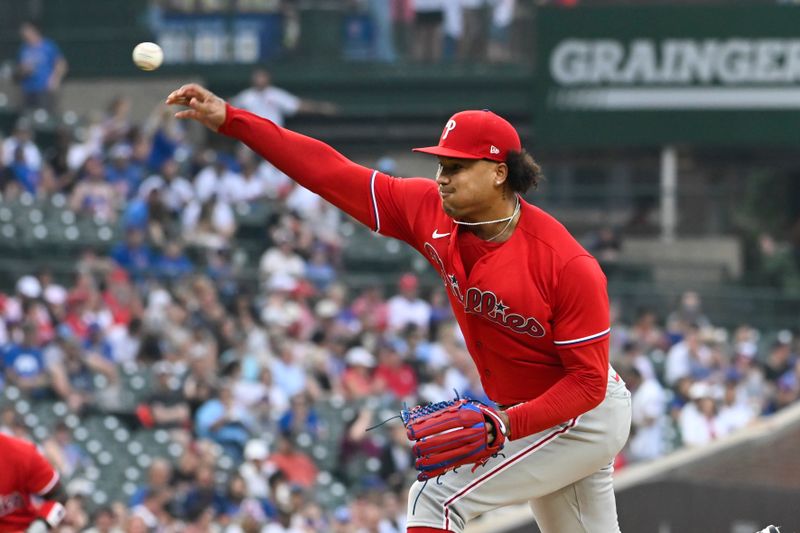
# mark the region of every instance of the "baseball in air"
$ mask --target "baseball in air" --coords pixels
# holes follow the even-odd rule
[[[135,46],[132,53],[133,62],[135,63],[137,67],[145,71],[151,71],[159,68],[163,61],[163,52],[161,48],[158,44],[151,42],[142,42]]]

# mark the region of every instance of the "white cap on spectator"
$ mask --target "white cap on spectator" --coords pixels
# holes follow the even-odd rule
[[[81,478],[77,478],[70,481],[66,487],[66,491],[69,496],[91,496],[95,490],[95,484],[89,480]]]
[[[373,355],[363,347],[357,346],[347,351],[345,358],[347,364],[354,366],[358,366],[375,367],[375,359]]]
[[[124,158],[128,158],[132,156],[132,148],[127,144],[122,143],[118,143],[111,147],[109,151],[109,155],[111,159]]]
[[[67,293],[66,289],[58,285],[49,285],[44,292],[44,299],[49,303],[53,305],[61,305],[65,303],[67,298]]]
[[[332,300],[328,299],[323,299],[318,302],[315,307],[315,314],[320,318],[332,318],[336,316],[339,311],[339,307],[337,303]]]
[[[690,399],[695,400],[706,398],[715,399],[715,392],[714,387],[708,383],[703,381],[699,381],[692,384],[689,389],[689,393]]]
[[[17,292],[28,298],[37,298],[41,295],[42,289],[41,284],[38,279],[33,276],[27,275],[20,278],[17,283],[16,288]]]
[[[258,439],[252,439],[247,442],[244,451],[244,456],[246,460],[265,460],[268,455],[268,445],[264,440]]]

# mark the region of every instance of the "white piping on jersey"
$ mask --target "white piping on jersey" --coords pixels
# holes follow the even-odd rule
[[[476,489],[494,476],[511,466],[515,463],[540,449],[556,438],[568,432],[576,426],[580,419],[580,415],[563,424],[561,424],[555,429],[527,447],[519,451],[514,455],[495,466],[481,476],[474,480],[443,503],[443,529],[450,531],[450,509],[456,501],[462,498]],[[468,464],[465,468],[469,468]]]
[[[36,494],[40,496],[46,494],[51,491],[60,480],[60,476],[58,472],[54,470],[54,474],[50,481],[38,492]]]
[[[609,333],[611,329],[609,326],[609,328],[601,332],[584,337],[575,339],[560,341],[552,341],[556,345],[564,345],[582,342],[598,338]]]
[[[377,203],[375,192],[375,179],[378,171],[374,170],[371,177],[371,182],[370,186],[371,192],[371,197],[375,219],[376,225],[375,232],[378,233],[380,232],[380,221]]]

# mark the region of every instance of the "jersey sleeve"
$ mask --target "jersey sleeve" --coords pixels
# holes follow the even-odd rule
[[[31,445],[28,452],[27,470],[25,479],[27,483],[27,491],[32,494],[43,495],[49,492],[59,482],[59,474],[41,454]]]
[[[592,256],[584,255],[571,259],[562,270],[556,287],[554,311],[552,322],[554,344],[559,348],[573,347],[597,341],[607,336],[610,332],[609,306],[605,276],[596,260]]]
[[[421,178],[394,178],[378,173],[375,178],[372,195],[375,223],[374,230],[383,235],[399,239],[414,245],[414,224],[422,211],[421,207],[435,187],[435,182],[429,179]]]

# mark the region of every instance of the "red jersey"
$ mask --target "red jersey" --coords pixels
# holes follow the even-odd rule
[[[490,244],[461,229],[444,211],[435,181],[423,178],[397,179],[355,164],[325,144],[280,127],[250,113],[228,106],[226,120],[219,132],[240,139],[297,182],[320,195],[378,233],[403,240],[420,252],[437,269],[445,284],[451,304],[488,396],[499,404],[522,404],[508,411],[513,439],[526,436],[574,418],[598,405],[605,396],[608,368],[609,311],[605,277],[595,259],[550,215],[523,200],[518,224],[508,241]]]
[[[14,532],[24,530],[38,516],[31,500],[32,495],[42,496],[52,490],[59,481],[59,475],[44,457],[40,454],[32,443],[0,433],[0,533]]]

